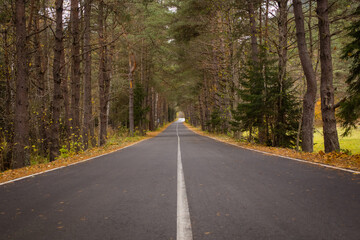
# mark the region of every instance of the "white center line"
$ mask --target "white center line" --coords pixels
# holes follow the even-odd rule
[[[184,176],[181,157],[180,140],[178,129],[178,122],[176,128],[178,140],[177,168],[177,240],[193,240],[191,225],[190,216],[187,197],[186,193],[186,189]]]

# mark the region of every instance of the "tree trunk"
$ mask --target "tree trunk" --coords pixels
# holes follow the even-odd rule
[[[99,103],[100,101],[99,108],[99,118],[100,122],[99,131],[99,145],[101,146],[105,144],[106,137],[107,133],[107,105],[106,86],[105,82],[107,77],[106,76],[106,67],[107,63],[106,52],[105,38],[104,27],[104,2],[100,1],[99,5],[98,18],[98,28],[99,42],[100,50],[99,57],[100,55],[99,72]]]
[[[69,67],[67,65],[66,67],[65,58],[65,51],[66,50],[62,51],[61,60],[61,64],[62,68],[61,69],[62,81],[61,88],[63,100],[64,112],[64,125],[65,135],[68,139],[71,133],[70,129],[71,125],[70,118],[71,114],[70,113],[70,102],[69,98],[68,79],[68,71]]]
[[[48,115],[47,106],[48,102],[45,98],[46,92],[45,77],[46,69],[46,65],[42,63],[44,63],[44,55],[43,46],[40,40],[41,38],[40,33],[34,37],[34,45],[36,49],[35,62],[36,73],[37,85],[37,102],[38,108],[37,112],[38,112],[37,116],[38,140],[40,144],[37,146],[39,149],[39,154],[47,158],[48,142],[47,134],[48,122]],[[39,16],[37,13],[34,19],[34,32],[40,32],[39,20]],[[37,1],[36,11],[39,12],[40,10],[40,1]]]
[[[74,144],[78,144],[80,132],[80,72],[80,45],[79,14],[79,0],[71,0],[71,22],[72,44],[72,52],[71,50],[72,57],[72,61],[71,84],[71,109],[72,127],[72,131]]]
[[[306,152],[313,152],[314,113],[315,107],[317,88],[316,77],[315,72],[313,68],[311,58],[307,48],[305,32],[303,11],[302,10],[302,4],[301,0],[294,0],[294,10],[296,29],[297,45],[298,43],[299,55],[302,66],[306,79],[307,90],[304,97],[303,102],[302,128],[301,132],[302,140],[302,150]]]
[[[279,35],[278,55],[279,59],[278,66],[278,86],[277,109],[277,117],[275,127],[276,131],[274,137],[275,142],[274,143],[275,146],[281,146],[285,145],[284,132],[280,129],[286,124],[285,119],[285,113],[286,111],[283,106],[284,84],[286,80],[287,51],[287,40],[288,42],[287,35],[288,30],[287,23],[287,17],[288,13],[287,10],[287,6],[288,0],[279,0],[277,1],[279,8],[279,12],[280,12],[278,21]]]
[[[154,96],[155,96],[153,100],[154,102],[154,115],[155,125],[155,129],[159,128],[158,127],[158,122],[159,124],[158,117],[158,94],[155,90]]]
[[[317,0],[317,10],[319,31],[320,43],[320,51],[321,73],[321,83],[320,87],[321,105],[322,116],[325,152],[339,151],[340,147],[338,139],[338,135],[336,125],[334,102],[333,73],[332,65],[331,46],[331,41],[330,26],[328,14],[329,8],[328,0]]]
[[[152,131],[156,129],[155,120],[156,122],[155,113],[155,108],[156,110],[155,104],[156,100],[155,99],[155,94],[154,87],[151,87],[151,99],[150,97],[151,111],[150,109],[151,113],[150,118],[151,124],[150,122],[151,126],[152,129],[150,130]]]
[[[134,54],[131,51],[129,54],[129,73],[128,77],[129,81],[129,125],[130,135],[131,137],[134,136],[134,92],[133,85],[134,85],[133,81],[134,76],[134,72],[136,68],[136,62]]]
[[[202,95],[202,89],[199,93],[198,99],[199,105],[200,120],[201,126],[202,131],[205,131],[204,113],[204,112],[202,97],[203,93]]]
[[[60,132],[60,124],[61,102],[62,98],[61,85],[62,78],[61,73],[61,58],[63,50],[63,29],[62,22],[63,4],[63,0],[56,0],[55,5],[56,3],[56,23],[55,42],[54,51],[53,74],[53,81],[54,91],[52,105],[52,116],[50,152],[50,161],[54,161],[59,154],[60,144],[59,146]]]
[[[91,31],[90,27],[91,9],[91,4],[92,0],[85,0],[85,6],[84,19],[85,23],[84,42],[84,61],[85,59],[84,68],[84,100],[83,104],[84,108],[83,123],[83,132],[82,130],[84,150],[88,149],[89,141],[89,136],[92,146],[96,146],[96,142],[94,142],[94,131],[92,121],[92,98],[91,89],[92,91],[91,82],[91,65],[92,61],[91,56]]]
[[[30,164],[29,147],[29,130],[28,93],[29,87],[27,65],[27,57],[26,34],[25,6],[26,2],[25,0],[16,0],[15,5],[16,46],[16,87],[15,108],[14,131],[14,148],[12,164],[12,168],[19,168]]]
[[[1,69],[6,80],[5,110],[4,112],[5,114],[3,130],[5,132],[4,137],[5,135],[5,140],[9,145],[10,147],[6,155],[3,155],[1,170],[6,170],[11,168],[11,164],[13,149],[14,134],[13,133],[13,111],[12,113],[13,106],[12,102],[13,96],[13,89],[11,85],[13,81],[11,72],[11,68],[9,56],[8,34],[7,29],[4,32],[3,46],[4,52],[4,65],[2,69]]]
[[[254,63],[258,63],[259,61],[258,57],[259,53],[257,42],[256,29],[255,13],[254,10],[253,2],[254,1],[250,0],[248,2],[248,8],[250,20],[251,39],[251,45],[252,53],[251,51],[252,60]]]
[[[204,119],[205,127],[207,131],[212,132],[211,124],[209,123],[210,119],[210,113],[209,100],[208,95],[209,91],[208,82],[205,71],[203,74],[204,88],[204,111],[205,109]]]

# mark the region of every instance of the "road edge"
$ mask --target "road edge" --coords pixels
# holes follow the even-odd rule
[[[151,139],[155,137],[159,134],[167,129],[173,122],[171,122],[154,136],[150,136],[146,138],[130,144],[125,146],[103,154],[88,158],[80,161],[74,162],[64,166],[60,166],[32,174],[13,179],[4,182],[0,182],[0,186],[6,185],[7,184],[12,183],[39,175],[50,172],[58,170],[63,168],[72,166],[102,157],[107,155],[112,154],[116,152],[133,146],[147,140]]]
[[[322,163],[318,163],[305,160],[276,154],[259,150],[254,149],[227,142],[217,138],[212,137],[205,135],[200,134],[191,129],[185,124],[183,124],[187,129],[191,131],[200,136],[203,136],[219,142],[223,143],[240,148],[256,152],[272,156],[274,156],[286,159],[304,163],[310,164],[323,167],[332,169],[337,170],[348,172],[354,174],[360,174],[360,171],[338,167]]]

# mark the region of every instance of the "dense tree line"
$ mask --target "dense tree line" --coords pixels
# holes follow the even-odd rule
[[[315,121],[319,121],[323,125],[325,152],[340,151],[336,122],[341,122],[348,132],[358,125],[359,111],[359,3],[354,0],[217,0],[213,1],[201,0],[53,0],[0,0],[0,124],[0,166],[2,170],[24,166],[39,158],[54,161],[62,151],[82,151],[105,144],[109,134],[124,129],[131,135],[142,134],[174,119],[175,111],[182,110],[191,124],[201,126],[204,131],[232,134],[237,138],[272,146],[296,148],[309,152],[313,152],[313,137]],[[321,103],[321,117],[317,116],[315,111],[317,103]]]
[[[197,89],[192,97],[184,105],[189,121],[195,125],[201,125],[204,130],[213,132],[232,133],[235,137],[242,138],[246,137],[248,141],[274,146],[302,148],[303,151],[312,152],[315,114],[315,104],[321,101],[321,114],[325,146],[325,152],[340,151],[338,138],[336,109],[341,106],[340,119],[347,127],[356,127],[359,116],[358,111],[357,96],[359,92],[358,85],[358,46],[359,39],[357,27],[359,15],[355,10],[359,5],[357,1],[299,0],[261,0],[253,1],[239,0],[217,1],[201,1],[187,0],[178,2],[178,16],[173,28],[175,38],[179,43],[180,65],[189,71],[193,71],[193,79],[198,84],[191,87]],[[354,62],[348,82],[350,87],[347,94],[345,81],[349,73],[349,63],[341,59],[350,59]],[[342,57],[341,49],[346,48],[345,52]],[[187,62],[191,62],[193,66],[187,66]]]
[[[167,36],[163,23],[155,21],[154,16],[159,14],[165,16],[170,15],[170,11],[160,2],[143,1],[87,0],[56,1],[36,0],[27,1],[23,0],[12,1],[4,0],[0,2],[1,45],[0,52],[1,73],[0,78],[1,111],[0,115],[1,127],[1,160],[0,164],[1,170],[29,165],[32,160],[39,158],[55,160],[63,150],[70,151],[82,151],[92,147],[104,145],[110,133],[128,127],[131,135],[142,134],[174,119],[175,115],[173,104],[167,100],[170,93],[160,87],[164,76],[157,71],[162,55],[158,53],[166,43]]]

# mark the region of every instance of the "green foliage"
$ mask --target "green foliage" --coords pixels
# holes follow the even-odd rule
[[[193,39],[201,35],[201,34],[205,29],[206,24],[198,19],[201,16],[206,15],[210,13],[211,5],[211,1],[199,0],[191,0],[187,1],[182,2],[177,14],[178,18],[174,24],[173,22],[171,31],[176,41],[181,42],[188,42]]]
[[[142,122],[146,120],[146,113],[150,110],[149,107],[144,107],[143,102],[146,95],[143,87],[142,84],[137,82],[135,85],[134,92],[134,121],[135,127],[140,125]]]
[[[259,136],[254,137],[253,133],[265,132],[266,136],[263,136],[266,144],[271,146],[292,147],[295,145],[296,141],[298,122],[300,118],[300,104],[295,97],[294,82],[290,79],[285,79],[281,85],[278,76],[278,70],[276,65],[276,61],[267,56],[263,52],[259,58],[259,63],[254,63],[250,60],[247,65],[244,73],[241,77],[240,82],[241,86],[239,91],[239,95],[243,101],[239,104],[237,109],[232,111],[234,120],[231,123],[234,131],[249,131],[249,140],[260,141]]]
[[[360,117],[360,5],[356,10],[354,14],[358,19],[352,23],[348,30],[348,36],[352,38],[352,41],[344,47],[343,52],[343,58],[352,61],[352,64],[350,68],[350,74],[346,82],[349,85],[347,90],[348,96],[342,104],[340,109],[339,116],[341,118],[342,124],[345,129],[344,136],[348,135],[352,128],[356,128]]]
[[[66,145],[64,145],[60,148],[59,152],[60,150],[60,154],[59,158],[66,158],[70,156],[69,151]]]
[[[211,114],[210,121],[209,123],[206,123],[212,126],[210,127],[212,128],[214,132],[219,132],[221,128],[222,120],[219,109],[214,109]]]
[[[294,88],[294,81],[288,77],[283,83],[281,87],[277,81],[275,84],[275,88],[276,92],[272,95],[275,97],[277,104],[275,113],[276,119],[274,125],[274,129],[272,129],[274,136],[275,141],[273,142],[273,146],[277,146],[291,148],[296,145],[296,141],[299,124],[299,119],[301,118],[300,101],[296,99],[297,92]]]
[[[239,81],[241,86],[239,90],[239,95],[243,101],[239,104],[237,109],[233,113],[234,120],[232,123],[234,131],[248,131],[251,133],[255,129],[264,126],[264,116],[274,116],[273,105],[276,97],[269,92],[272,83],[276,82],[276,71],[274,65],[274,61],[267,60],[264,55],[261,58],[260,64],[255,63],[251,60],[247,62],[246,68],[244,73]],[[251,134],[248,138],[252,138]]]

